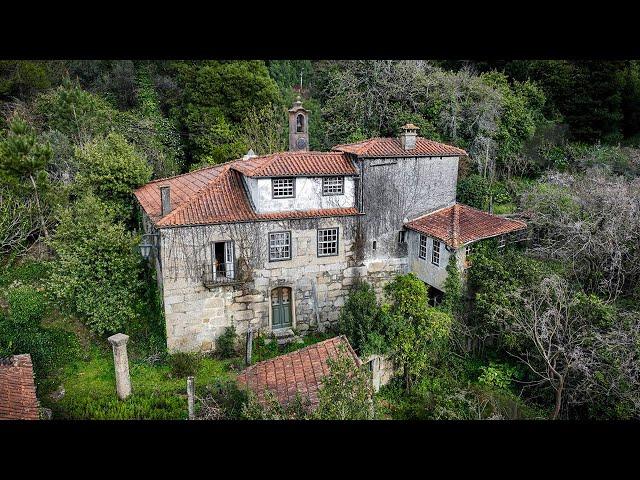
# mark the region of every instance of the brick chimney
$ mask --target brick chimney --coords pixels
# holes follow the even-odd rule
[[[163,217],[171,212],[170,189],[169,184],[164,186],[160,186],[161,204],[161,216]]]
[[[411,150],[415,149],[416,145],[417,133],[418,127],[410,123],[401,127],[402,131],[400,134],[400,141],[401,145],[404,150]]]

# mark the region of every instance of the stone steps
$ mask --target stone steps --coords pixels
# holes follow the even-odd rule
[[[282,329],[273,330],[273,335],[278,345],[281,346],[289,344],[297,341],[301,341],[302,339],[301,335],[296,335],[291,328],[286,328]]]

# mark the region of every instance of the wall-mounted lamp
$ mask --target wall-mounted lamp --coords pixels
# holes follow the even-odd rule
[[[146,261],[150,258],[152,250],[156,248],[158,238],[158,234],[143,234],[141,242],[138,246],[141,255]]]

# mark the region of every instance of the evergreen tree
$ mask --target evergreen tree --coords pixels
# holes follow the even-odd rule
[[[35,131],[22,118],[16,117],[10,124],[9,130],[0,143],[0,178],[18,189],[31,188],[34,194],[42,231],[45,237],[49,235],[43,212],[43,207],[41,199],[41,190],[45,189],[48,181],[45,168],[52,156],[51,146],[39,142]]]

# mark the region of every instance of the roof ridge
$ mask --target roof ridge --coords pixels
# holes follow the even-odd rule
[[[453,212],[451,223],[452,223],[451,241],[453,246],[456,247],[458,246],[459,233],[460,209],[460,204],[456,203],[452,206]]]
[[[332,148],[332,150],[339,150],[349,148],[358,150],[355,152],[351,152],[357,155],[366,155],[373,152],[369,152],[369,147],[373,148],[373,144],[376,142],[393,142],[398,145],[401,143],[399,137],[395,136],[393,137],[374,137],[356,142],[339,144]],[[468,155],[466,151],[451,144],[419,136],[415,137],[417,142],[426,142],[430,144],[437,145],[456,150],[458,155]],[[420,156],[442,156],[442,154],[432,154],[430,153],[426,155],[420,153]],[[406,152],[410,153],[416,153],[418,146],[416,142],[416,147]],[[374,151],[373,156],[385,156],[383,155],[376,155]],[[393,154],[396,155],[397,151]],[[445,154],[448,156],[451,154]]]
[[[141,188],[147,185],[170,180],[190,175],[211,169],[226,166],[230,166],[235,163],[241,163],[250,160],[260,159],[277,156],[278,155],[299,155],[297,154],[325,155],[329,154],[336,155],[341,155],[343,152],[329,150],[329,151],[314,150],[312,151],[288,151],[274,152],[263,155],[257,155],[252,157],[246,158],[243,157],[229,160],[219,163],[201,167],[195,170],[171,176],[151,180],[144,185],[137,188]]]
[[[410,223],[418,220],[424,217],[431,215],[440,211],[446,209],[453,207],[456,203],[453,204],[442,207],[441,207],[414,218],[405,223]]]
[[[222,167],[229,164],[243,160],[243,157],[242,158],[230,160],[216,164],[208,165],[189,172],[184,173],[168,177],[151,180],[144,185],[138,188],[141,188],[147,185],[164,181],[167,181],[201,172],[205,170]]]

